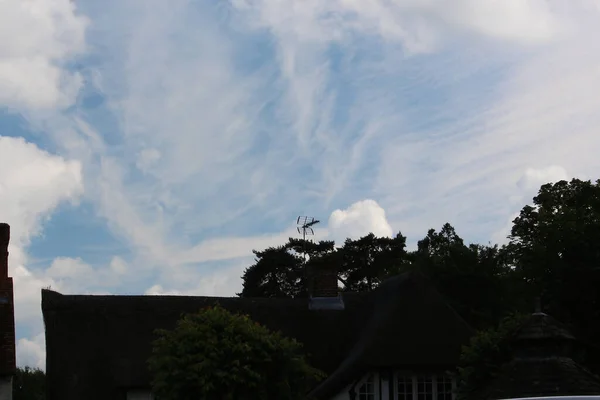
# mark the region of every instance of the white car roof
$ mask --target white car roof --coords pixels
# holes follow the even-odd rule
[[[519,398],[503,399],[506,400],[600,400],[600,395],[594,395],[590,396],[555,396],[537,397]]]

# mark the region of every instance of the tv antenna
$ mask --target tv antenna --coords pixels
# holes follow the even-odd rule
[[[316,220],[312,217],[302,216],[297,217],[297,226],[298,224],[297,230],[300,235],[301,233],[304,241],[307,235],[314,235],[314,231],[312,227],[320,222],[319,220]]]
[[[316,220],[312,217],[302,216],[297,217],[297,229],[298,233],[302,235],[303,241],[302,245],[304,256],[304,261],[306,265],[307,260],[306,243],[306,235],[314,235],[314,231],[312,227],[320,222],[319,220]]]
[[[302,249],[304,261],[304,267],[305,279],[309,280],[308,272],[306,266],[307,266],[308,256],[306,249],[306,235],[314,235],[314,231],[312,227],[320,222],[319,220],[315,220],[313,217],[303,216],[299,216],[297,219],[297,229],[298,233],[302,235],[303,241],[302,245]],[[310,292],[310,283],[308,283]]]
[[[306,267],[307,262],[306,241],[306,235],[314,235],[314,231],[312,227],[320,222],[319,220],[315,220],[315,218],[306,216],[299,216],[297,219],[297,225],[298,225],[297,229],[298,233],[302,235],[303,239],[303,243],[304,263]],[[345,285],[343,286],[347,286],[347,281],[338,276],[337,279]],[[305,273],[306,269],[305,267]]]

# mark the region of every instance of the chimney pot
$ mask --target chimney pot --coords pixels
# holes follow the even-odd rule
[[[5,223],[0,223],[0,279],[4,278],[8,278],[8,247],[10,239],[10,226]]]
[[[8,275],[8,246],[10,238],[10,226],[5,223],[0,223],[0,376],[14,374],[16,366],[15,347],[14,297],[13,290],[13,280]]]
[[[6,223],[0,223],[0,245],[3,249],[8,247],[8,246],[10,239],[10,225]]]

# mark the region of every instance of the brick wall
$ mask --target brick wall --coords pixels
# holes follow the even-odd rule
[[[315,297],[334,297],[338,296],[337,275],[335,271],[327,270],[325,271],[320,271],[315,275],[314,280],[313,293],[311,294]]]
[[[336,266],[328,265],[320,265],[311,267],[308,272],[309,276],[309,290],[312,297],[337,297],[339,293],[338,288],[338,276]]]
[[[15,341],[14,299],[13,284],[12,278],[8,276],[8,247],[10,235],[10,227],[6,224],[0,224],[0,376],[14,374],[16,366]]]

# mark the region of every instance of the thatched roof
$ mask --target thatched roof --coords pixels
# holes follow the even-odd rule
[[[146,365],[156,328],[172,329],[182,313],[196,312],[203,307],[217,303],[230,311],[243,313],[272,330],[277,330],[302,342],[311,364],[327,373],[329,377],[313,393],[318,399],[330,397],[370,368],[401,367],[451,368],[457,363],[462,345],[466,343],[473,332],[460,317],[453,311],[425,278],[416,273],[407,273],[386,281],[375,291],[368,293],[347,293],[343,294],[344,310],[309,310],[308,299],[229,298],[178,296],[110,296],[64,295],[48,290],[42,290],[42,308],[46,330],[48,400],[123,398],[125,388],[148,387],[150,380]]]
[[[565,325],[546,314],[539,312],[530,316],[515,333],[511,341],[513,352],[511,361],[502,366],[495,376],[472,395],[472,399],[490,399],[553,396],[600,395],[600,378],[596,376],[578,362],[581,358],[582,350],[577,339],[568,329]]]
[[[576,340],[575,336],[571,334],[567,327],[552,317],[544,313],[539,312],[531,315],[523,325],[517,330],[515,340],[521,341],[532,340],[552,339],[555,340]]]
[[[552,396],[563,396],[596,395],[600,394],[600,379],[569,357],[544,357],[542,358],[518,358],[503,366],[495,379],[486,385],[485,389],[477,393],[473,398],[478,400],[491,399]]]

